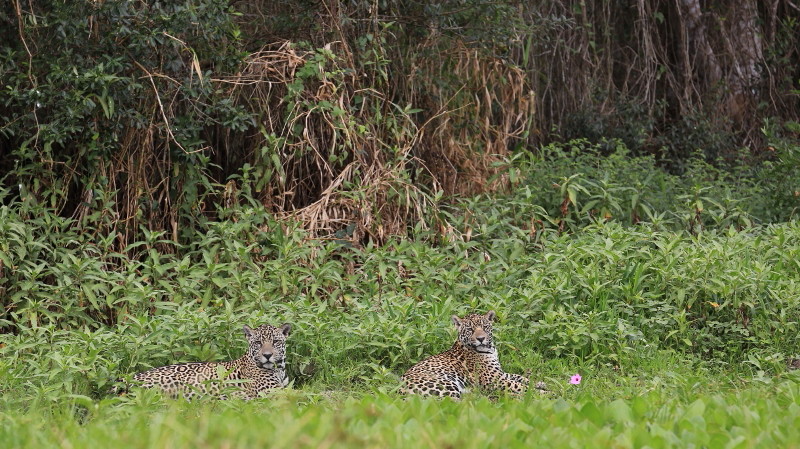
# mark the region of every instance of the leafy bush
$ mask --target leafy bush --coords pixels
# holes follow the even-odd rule
[[[106,251],[102,245],[109,240],[85,228],[80,232],[51,210],[40,207],[35,215],[22,202],[0,207],[0,249],[3,322],[0,370],[17,397],[54,401],[68,394],[103,396],[113,378],[158,365],[181,361],[229,359],[240,355],[244,346],[239,330],[243,324],[291,322],[296,326],[289,347],[289,368],[296,385],[327,385],[392,389],[403,370],[426,355],[446,349],[454,338],[448,315],[495,309],[502,320],[497,329],[500,352],[508,371],[523,372],[551,356],[587,366],[629,366],[650,350],[671,350],[723,363],[747,363],[757,369],[778,370],[797,347],[798,287],[799,266],[794,257],[800,247],[800,226],[795,222],[748,228],[706,229],[694,234],[644,222],[634,225],[598,220],[559,234],[556,224],[533,233],[517,225],[526,207],[549,218],[542,210],[524,202],[468,202],[469,214],[450,214],[455,230],[441,234],[418,230],[418,240],[393,240],[385,245],[354,246],[344,240],[315,240],[299,227],[280,222],[261,210],[243,206],[230,211],[235,220],[208,223],[190,239],[190,245],[176,245],[155,232],[126,252],[136,257]]]
[[[489,188],[483,182],[501,156],[523,138],[532,113],[522,70],[485,48],[475,52],[454,33],[422,43],[397,21],[380,20],[369,4],[337,4],[342,17],[330,18],[338,35],[323,40],[306,26],[330,15],[328,6],[291,2],[238,2],[235,6],[259,18],[243,18],[230,2],[218,0],[144,3],[112,0],[100,2],[41,2],[17,8],[15,20],[0,20],[0,31],[12,38],[0,44],[0,116],[5,123],[0,130],[0,182],[13,196],[39,202],[74,220],[73,226],[91,225],[104,235],[117,234],[110,242],[118,254],[145,238],[143,230],[163,233],[177,243],[188,244],[193,228],[222,215],[237,201],[254,202],[279,215],[290,216],[318,236],[332,237],[339,231],[356,241],[384,241],[389,235],[405,235],[411,224],[420,223],[432,203],[424,188],[443,186],[450,192]],[[482,1],[446,16],[450,26],[472,27],[489,13],[498,21],[514,12],[510,5],[481,7]],[[410,68],[419,81],[398,87],[398,67]],[[426,17],[439,18],[436,12],[420,6]]]
[[[520,153],[513,158],[509,168],[512,187],[510,194],[499,198],[489,195],[466,199],[451,213],[452,221],[463,221],[464,227],[493,226],[501,233],[520,228],[536,235],[546,228],[561,231],[573,231],[600,221],[614,221],[628,226],[646,222],[661,230],[685,230],[695,234],[705,229],[747,228],[754,224],[785,221],[794,215],[794,208],[800,206],[800,197],[788,198],[783,186],[795,171],[795,166],[788,163],[736,167],[726,170],[707,164],[701,156],[687,161],[686,171],[680,175],[671,174],[657,165],[655,158],[650,156],[631,156],[626,146],[619,141],[607,141],[600,144],[592,144],[585,140],[576,140],[562,144],[553,144],[543,147],[538,154]],[[788,148],[798,148],[786,142]]]

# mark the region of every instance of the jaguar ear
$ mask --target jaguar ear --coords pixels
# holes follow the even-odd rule
[[[495,311],[491,310],[484,316],[488,319],[493,322],[496,320],[496,315]]]
[[[452,321],[456,327],[457,327],[461,325],[461,319],[456,315],[452,315],[451,318]]]
[[[284,324],[280,326],[280,329],[285,336],[288,336],[291,330],[292,325],[288,323],[284,323]]]
[[[249,326],[245,325],[244,324],[243,329],[244,333],[247,338],[251,338],[253,335],[253,331]]]

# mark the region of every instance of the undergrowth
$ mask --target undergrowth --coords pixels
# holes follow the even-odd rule
[[[446,204],[438,197],[434,214],[407,232],[412,238],[391,238],[379,245],[344,233],[319,239],[298,224],[274,216],[242,192],[229,209],[185,232],[189,243],[178,243],[164,233],[141,229],[145,239],[114,252],[116,234],[106,234],[22,195],[17,200],[4,190],[0,216],[0,439],[14,447],[120,444],[127,447],[271,446],[404,447],[411,437],[425,447],[441,447],[446,441],[468,447],[490,444],[582,447],[600,440],[621,447],[650,447],[791,445],[797,429],[797,375],[786,367],[797,355],[800,308],[800,226],[797,221],[773,222],[773,217],[794,217],[793,195],[771,202],[781,184],[763,175],[784,163],[735,176],[699,163],[680,177],[660,170],[651,158],[630,158],[622,147],[603,160],[597,147],[578,141],[544,149],[540,156],[515,159],[505,173],[513,189],[504,195],[474,197]],[[286,360],[292,388],[255,403],[165,403],[156,391],[134,391],[120,398],[111,392],[116,379],[166,363],[234,359],[245,350],[242,325],[293,323]],[[497,310],[496,340],[504,369],[548,383],[550,395],[518,399],[470,395],[461,403],[398,398],[399,375],[415,362],[452,345],[454,334],[449,315]],[[583,374],[580,386],[566,382],[573,373]]]
[[[380,246],[347,237],[320,239],[242,199],[220,219],[195,230],[189,244],[178,244],[160,232],[143,231],[147,239],[113,253],[113,235],[103,235],[24,198],[0,207],[0,286],[2,297],[0,371],[18,401],[40,398],[55,401],[71,393],[102,398],[115,378],[169,362],[234,359],[243,351],[242,324],[291,322],[295,329],[289,347],[289,369],[296,386],[313,385],[391,390],[404,369],[424,356],[444,349],[452,342],[449,315],[496,309],[502,321],[498,329],[501,354],[511,371],[535,370],[542,359],[563,359],[576,366],[624,369],[644,351],[669,350],[722,366],[738,366],[747,371],[781,372],[798,347],[800,226],[794,221],[766,225],[768,212],[753,200],[769,188],[756,178],[735,177],[702,164],[680,177],[659,170],[649,158],[627,158],[623,151],[602,160],[583,142],[572,142],[571,146],[546,148],[540,157],[515,161],[510,174],[517,188],[504,197],[479,197],[439,208],[439,230],[421,226],[411,231],[415,239],[392,239]]]
[[[239,448],[260,447],[366,447],[449,447],[480,448],[489,446],[512,447],[615,447],[626,448],[719,447],[744,448],[769,446],[795,448],[800,431],[800,389],[795,381],[784,381],[770,388],[756,387],[741,391],[704,395],[695,393],[685,401],[658,391],[650,391],[631,398],[613,400],[577,392],[564,399],[524,398],[520,400],[491,400],[470,397],[460,402],[414,398],[406,400],[383,394],[356,394],[345,398],[292,391],[277,392],[271,398],[250,402],[176,402],[164,405],[151,394],[143,394],[133,400],[74,401],[73,405],[50,410],[38,408],[30,414],[0,414],[0,438],[10,447],[79,447],[186,448],[207,446]]]

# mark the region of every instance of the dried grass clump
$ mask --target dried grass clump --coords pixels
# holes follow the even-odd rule
[[[241,142],[246,159],[255,169],[256,195],[265,207],[283,217],[297,219],[316,236],[325,237],[347,230],[347,237],[357,242],[366,238],[381,243],[391,235],[405,235],[410,228],[436,214],[427,213],[436,207],[428,192],[442,191],[449,195],[485,191],[502,185],[502,181],[490,181],[514,140],[522,136],[531,119],[531,96],[521,71],[458,43],[440,55],[439,64],[421,57],[417,62],[418,69],[404,84],[409,90],[402,95],[422,111],[394,103],[391,99],[398,98],[397,85],[379,81],[390,61],[351,62],[352,53],[341,41],[313,51],[284,40],[251,54],[240,74],[216,80],[230,87],[231,96],[250,111],[258,111],[258,132]],[[448,83],[435,82],[442,76]]]
[[[366,236],[382,242],[390,234],[404,234],[410,220],[419,220],[425,207],[431,206],[420,189],[408,182],[408,167],[416,162],[408,154],[416,135],[409,131],[399,139],[388,139],[384,117],[388,117],[411,130],[415,129],[409,117],[395,110],[381,93],[369,88],[361,88],[357,74],[343,67],[333,45],[317,50],[305,49],[285,40],[250,55],[241,74],[219,80],[232,86],[232,97],[252,111],[257,111],[259,133],[242,142],[247,162],[256,168],[257,197],[265,207],[282,217],[300,220],[307,230],[320,237],[331,236],[344,229],[350,229],[350,239],[359,240]],[[409,201],[401,200],[388,192],[402,192]]]
[[[429,57],[432,49],[420,49],[414,65],[417,69],[409,80],[409,102],[430,111],[447,111],[432,117],[429,131],[421,139],[424,148],[421,155],[435,178],[443,187],[447,194],[471,194],[493,190],[504,185],[505,179],[495,178],[512,147],[524,140],[533,120],[534,95],[523,71],[518,67],[473,48],[469,48],[459,41],[446,41],[436,44],[437,58]]]

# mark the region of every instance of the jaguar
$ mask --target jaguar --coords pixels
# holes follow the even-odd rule
[[[286,323],[277,328],[266,323],[254,329],[244,324],[243,331],[249,345],[247,352],[241,357],[235,360],[220,362],[201,362],[176,364],[159,367],[135,374],[132,378],[134,385],[149,388],[158,388],[171,397],[182,396],[189,400],[199,395],[217,396],[225,400],[228,396],[220,393],[224,388],[233,390],[232,395],[246,399],[257,398],[270,390],[284,388],[289,382],[285,369],[286,353],[285,342],[291,330],[291,325]]]
[[[459,398],[472,387],[476,386],[483,390],[492,391],[502,390],[517,395],[524,393],[528,389],[529,380],[521,375],[504,372],[500,363],[492,332],[492,325],[496,318],[495,311],[490,311],[485,314],[470,314],[462,318],[454,314],[451,318],[458,331],[458,338],[449,350],[427,358],[408,369],[402,377],[403,383],[400,393]],[[536,388],[542,392],[547,389],[542,382],[536,384]]]

